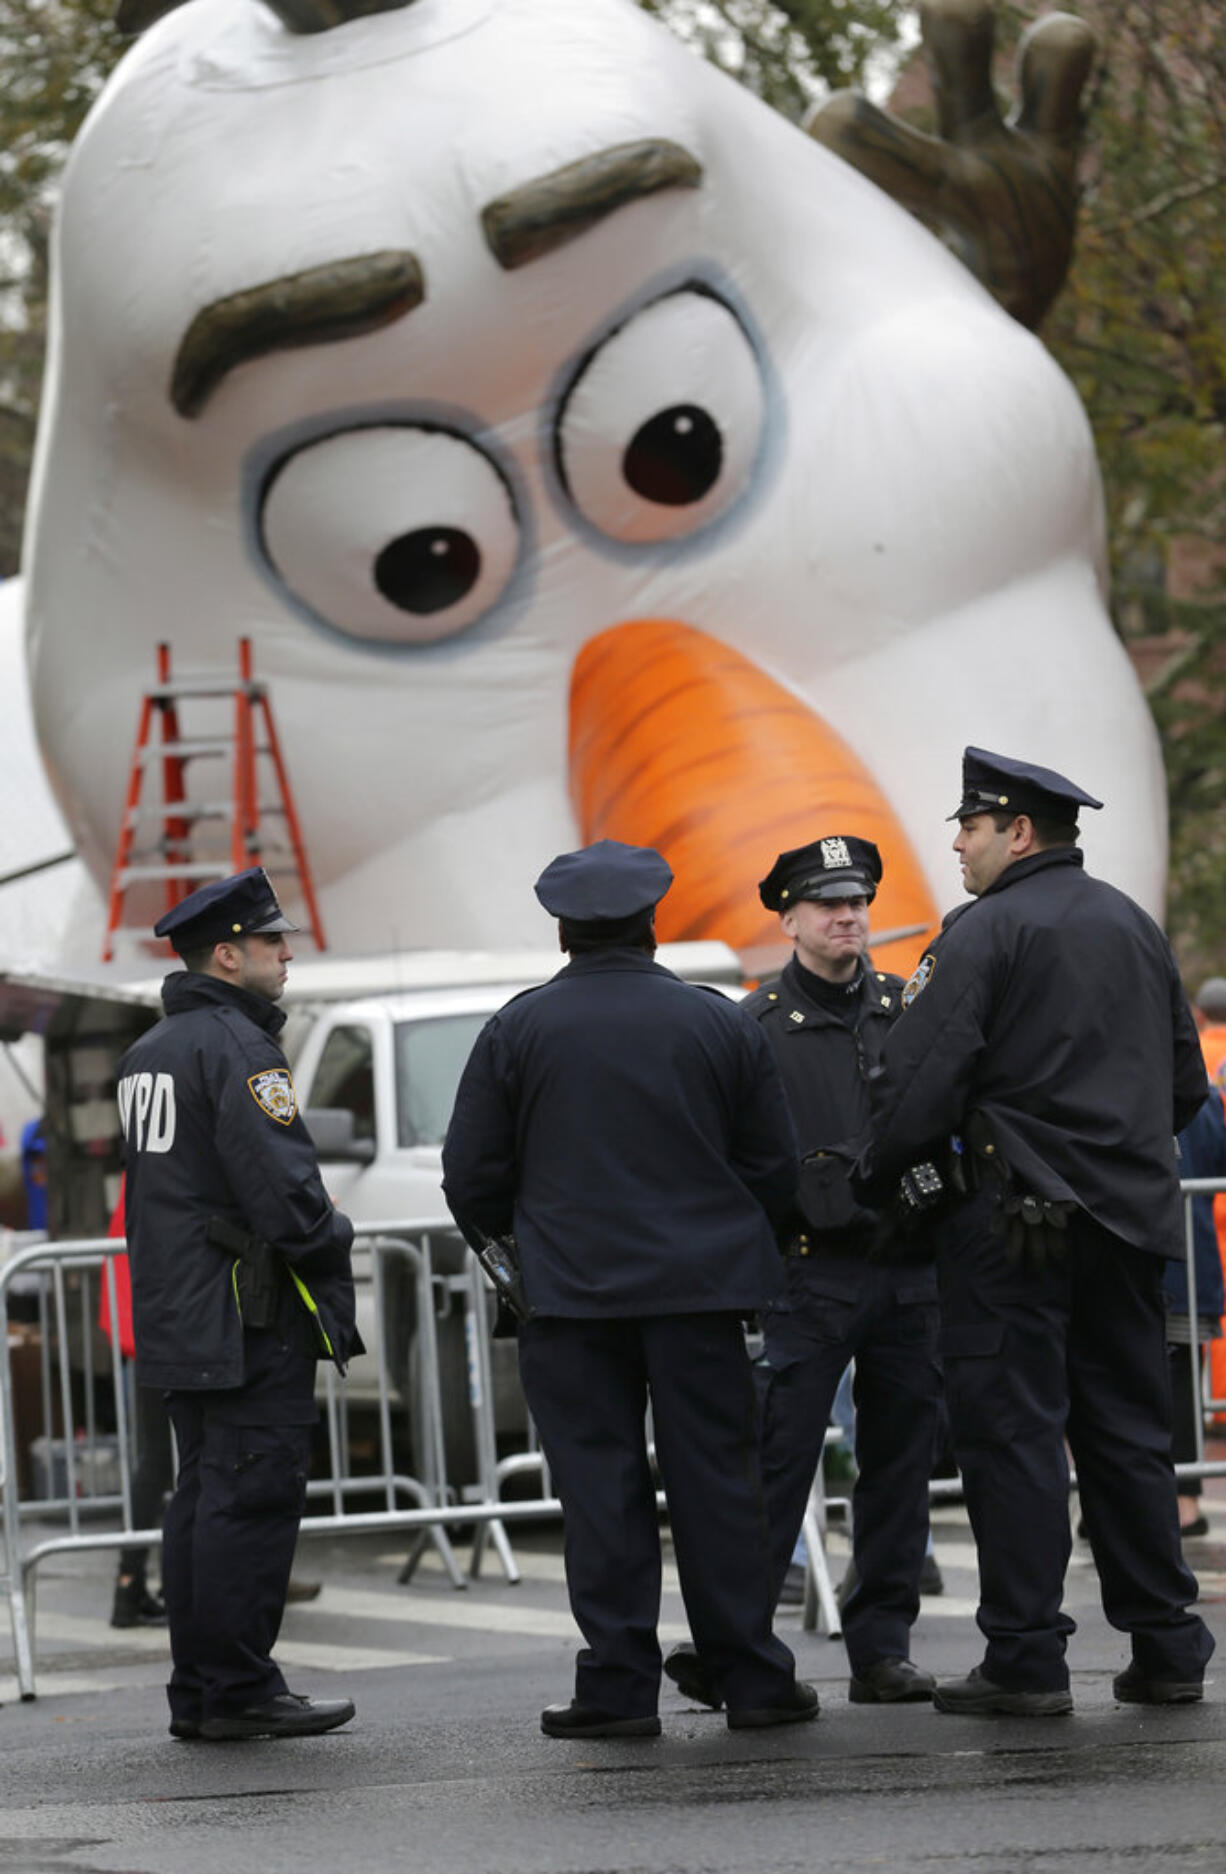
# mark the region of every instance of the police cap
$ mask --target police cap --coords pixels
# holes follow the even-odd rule
[[[604,839],[584,848],[557,856],[542,872],[535,885],[536,894],[545,911],[570,923],[617,923],[652,909],[670,888],[674,873],[657,850]]]
[[[1003,810],[1075,825],[1080,807],[1100,808],[1104,804],[1053,769],[999,755],[976,747],[965,748],[962,769],[962,799],[949,820],[962,819],[982,813]]]
[[[884,867],[877,847],[873,842],[849,835],[828,837],[780,854],[768,875],[759,884],[760,900],[767,909],[784,912],[796,901],[836,899],[862,895],[872,902]]]
[[[260,866],[223,879],[211,881],[187,896],[159,919],[154,928],[155,936],[168,938],[176,952],[181,955],[245,935],[295,931],[299,928],[284,916],[266,871]]]

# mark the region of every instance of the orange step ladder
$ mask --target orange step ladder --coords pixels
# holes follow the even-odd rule
[[[174,679],[169,643],[157,646],[157,684],[143,696],[111,882],[102,960],[112,960],[116,932],[123,928],[126,897],[133,887],[154,883],[163,885],[166,911],[208,879],[225,877],[261,863],[270,844],[261,823],[270,817],[284,821],[284,837],[270,843],[283,862],[267,866],[272,876],[295,876],[306,908],[308,927],[319,950],[326,947],[317,901],[266,685],[254,677],[250,638],[238,640],[238,678],[208,675]],[[195,760],[230,760],[231,799],[193,802],[186,791],[187,764]],[[179,705],[188,699],[233,703],[232,726],[206,734],[187,735],[181,730]],[[197,849],[207,842],[196,837],[204,822],[229,823],[224,849],[205,856]],[[276,800],[261,797],[260,759],[270,761]],[[144,801],[146,781],[160,764],[161,801]],[[158,828],[151,843],[138,845],[138,833],[151,821]]]

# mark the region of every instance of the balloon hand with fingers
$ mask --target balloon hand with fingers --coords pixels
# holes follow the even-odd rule
[[[813,136],[867,176],[938,235],[1014,318],[1035,330],[1062,286],[1071,259],[1077,206],[1076,173],[1083,123],[1079,101],[1093,62],[1097,41],[1088,23],[1069,14],[1053,13],[1036,22],[1023,37],[1018,56],[1021,105],[1009,122],[1002,118],[990,78],[996,18],[990,0],[925,0],[920,9],[923,40],[938,112],[939,136],[929,137],[872,105],[859,92],[838,92],[817,110],[808,127]]]

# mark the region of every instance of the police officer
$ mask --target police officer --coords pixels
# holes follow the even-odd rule
[[[531,1318],[518,1328],[521,1380],[565,1513],[568,1593],[587,1646],[578,1655],[573,1702],[544,1710],[541,1729],[557,1737],[658,1736],[660,1552],[655,1490],[644,1430],[648,1401],[687,1613],[737,1729],[814,1718],[817,1693],[795,1679],[791,1652],[771,1633],[771,1572],[757,1455],[754,1390],[741,1320],[774,1293],[783,1277],[773,1227],[787,1216],[797,1169],[784,1092],[760,1029],[720,994],[683,983],[654,961],[654,908],[673,878],[659,853],[606,840],[553,860],[535,886],[571,960],[551,981],[512,1000],[482,1031],[462,1077],[443,1155],[446,1199],[471,1245],[514,1230]]]
[[[274,1006],[284,990],[292,930],[261,867],[192,892],[155,925],[187,965],[163,983],[165,1018],[130,1049],[120,1063],[118,1091],[126,1167],[126,1228],[130,1254],[138,1384],[165,1389],[178,1449],[180,1472],[164,1523],[163,1586],[172,1646],[171,1735],[188,1740],[294,1736],[327,1731],[354,1716],[349,1699],[315,1700],[290,1693],[270,1654],[279,1630],[306,1490],[318,1358],[343,1362],[358,1349],[349,1254],[353,1226],[328,1200],[277,1035],[286,1017]]]
[[[983,1662],[964,1679],[938,1686],[934,1702],[941,1712],[1052,1715],[1072,1710],[1065,1647],[1074,1624],[1060,1609],[1070,1545],[1067,1436],[1108,1621],[1131,1637],[1131,1663],[1113,1681],[1117,1700],[1160,1704],[1198,1699],[1213,1640],[1194,1611],[1197,1584],[1182,1559],[1170,1448],[1170,1398],[1163,1328],[1162,1259],[1182,1253],[1182,1219],[1173,1138],[1202,1104],[1207,1079],[1171,949],[1156,924],[1126,895],[1086,875],[1077,842],[1078,809],[1102,804],[1058,772],[971,747],[966,750],[955,847],[972,901],[954,911],[906,986],[875,1091],[875,1173],[887,1183],[942,1136],[954,1135],[953,1171],[959,1196],[937,1224],[943,1358],[953,1438],[979,1554]]]
[[[851,1157],[824,1153],[806,1159],[786,1243],[787,1299],[765,1316],[763,1458],[777,1597],[798,1537],[840,1376],[854,1356],[858,1479],[854,1491],[854,1573],[842,1609],[852,1702],[912,1702],[930,1699],[936,1681],[909,1660],[909,1634],[918,1612],[939,1399],[936,1277],[924,1234],[903,1229],[896,1213],[860,1203],[849,1186]],[[763,905],[780,913],[782,930],[796,947],[780,978],[753,993],[741,1006],[759,1022],[782,1073],[802,1153],[814,1153],[821,1142],[867,1136],[870,1114],[868,1077],[880,1059],[887,1032],[901,1011],[902,979],[873,970],[865,960],[870,910],[884,868],[874,843],[844,834],[781,853],[758,889]],[[707,1688],[686,1648],[677,1648],[665,1668],[690,1695],[702,1699]]]

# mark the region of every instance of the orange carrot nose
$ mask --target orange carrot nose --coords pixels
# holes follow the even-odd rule
[[[907,974],[938,921],[935,904],[904,832],[873,780],[841,738],[808,707],[734,649],[685,624],[669,620],[642,620],[613,626],[585,644],[573,665],[570,704],[570,788],[584,843],[605,837],[658,848],[674,868],[675,882],[658,910],[660,940],[720,939],[745,955],[751,974],[783,956],[778,918],[760,904],[757,887],[778,853],[830,834],[852,834],[875,841],[883,855],[884,877],[871,911],[875,932],[912,930],[913,934],[872,946],[875,964]]]

